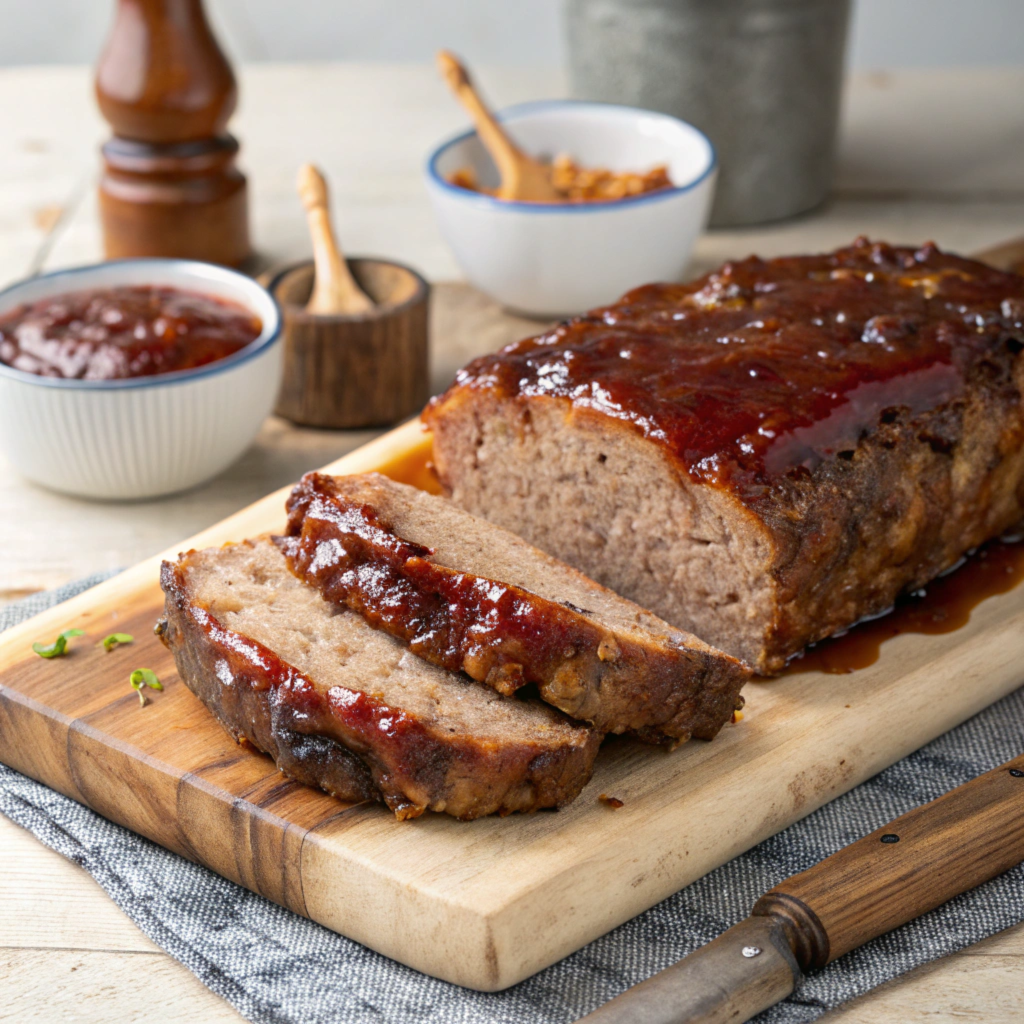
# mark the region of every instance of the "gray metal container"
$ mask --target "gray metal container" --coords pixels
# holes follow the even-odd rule
[[[789,217],[818,205],[828,194],[832,180],[850,0],[565,0],[571,89],[578,98],[620,103],[668,113],[692,123],[710,137],[718,152],[720,171],[711,220],[713,227],[752,224]]]

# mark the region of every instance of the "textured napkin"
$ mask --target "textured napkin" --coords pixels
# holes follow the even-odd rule
[[[477,993],[425,976],[277,906],[109,822],[84,807],[0,765],[0,810],[58,852],[86,869],[151,939],[194,972],[202,982],[258,1024],[567,1024],[717,936],[745,916],[761,893],[905,812],[1020,754],[1024,746],[1024,689],[1007,698],[794,825],[572,955],[509,990],[494,994]],[[759,1024],[810,1022],[826,1011],[921,964],[953,952],[1024,920],[1024,867],[1020,867],[844,957],[804,982],[792,997],[756,1018]],[[94,577],[0,610],[0,631],[71,596],[104,578]]]

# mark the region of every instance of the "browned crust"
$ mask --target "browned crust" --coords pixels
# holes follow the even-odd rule
[[[769,539],[770,555],[766,573],[771,588],[763,610],[763,640],[755,650],[737,651],[722,638],[706,638],[748,659],[759,673],[776,673],[807,645],[890,609],[900,594],[923,586],[982,543],[1018,526],[1024,517],[1024,333],[1019,324],[998,334],[975,359],[962,366],[965,384],[959,397],[914,415],[906,406],[882,410],[879,420],[846,449],[824,458],[813,470],[801,469],[775,479],[759,496],[732,494],[736,517]],[[473,474],[472,456],[463,451],[459,423],[507,413],[510,422],[529,416],[529,407],[556,400],[571,408],[570,399],[505,394],[467,373],[424,412],[424,420],[434,431],[434,459],[449,494],[460,478]],[[657,447],[619,420],[601,415],[603,431],[631,432],[641,443]],[[587,416],[572,417],[577,430],[586,431]],[[523,523],[524,536],[530,537],[529,523]],[[601,579],[614,588],[615,579]]]
[[[345,479],[310,472],[289,496],[289,536],[278,541],[293,571],[329,599],[359,613],[371,625],[403,641],[419,656],[451,671],[461,671],[507,695],[532,682],[546,702],[604,732],[631,732],[650,742],[679,742],[693,736],[711,740],[743,701],[738,694],[749,673],[737,660],[705,646],[687,647],[610,629],[589,618],[587,610],[564,606],[511,584],[457,571],[430,561],[431,550],[398,536],[379,510],[344,495]]]
[[[761,670],[777,671],[806,645],[890,608],[900,593],[919,588],[957,562],[968,551],[1016,526],[1024,516],[1024,365],[1017,355],[1020,346],[1006,346],[970,369],[963,398],[916,417],[895,409],[853,449],[823,462],[813,473],[789,479],[754,509],[769,529],[774,543],[772,574],[777,595]]]
[[[187,579],[190,553],[161,567],[161,585],[166,594],[165,617],[158,628],[162,639],[174,655],[180,676],[235,739],[244,738],[273,758],[283,773],[348,801],[383,800],[400,819],[416,817],[429,808],[461,819],[562,806],[576,797],[590,777],[601,736],[581,730],[559,747],[513,742],[497,745],[464,737],[437,736],[430,724],[367,694],[334,686],[326,698],[310,680],[256,640],[228,630],[192,596]]]
[[[771,549],[766,574],[771,587],[763,611],[763,641],[758,650],[730,652],[744,656],[759,674],[777,673],[806,646],[890,609],[900,594],[922,587],[985,541],[1018,527],[1024,516],[1024,362],[1009,348],[995,354],[970,373],[963,398],[917,417],[895,409],[853,448],[821,463],[814,471],[785,480],[753,506],[733,498],[736,519],[767,538]],[[435,459],[448,490],[465,470],[458,462],[459,431],[445,429],[480,406],[513,422],[519,413],[503,409],[542,399],[502,398],[465,388],[451,391],[444,405],[434,409]],[[577,430],[586,431],[592,415],[572,417]],[[605,418],[601,430],[629,430]],[[705,637],[728,649],[727,638]],[[676,620],[676,626],[693,629],[689,623]],[[613,577],[601,581],[615,588]],[[653,604],[656,613],[673,618]]]

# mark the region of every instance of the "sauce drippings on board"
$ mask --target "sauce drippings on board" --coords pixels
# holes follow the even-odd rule
[[[430,434],[424,433],[418,444],[413,448],[385,462],[378,470],[381,474],[397,482],[406,484],[438,496],[444,492],[432,460],[432,439]]]
[[[195,368],[224,359],[250,344],[263,330],[260,319],[240,305],[205,295],[167,287],[124,286],[52,296],[21,306],[0,317],[0,361],[18,370],[41,376],[69,379],[108,380],[150,376]]]
[[[790,663],[788,673],[818,671],[833,674],[844,674],[873,665],[879,658],[882,644],[893,637],[906,633],[937,635],[952,632],[967,624],[974,608],[987,598],[1010,591],[1024,580],[1024,537],[991,541],[967,558],[960,567],[933,581],[914,595],[901,598],[892,611],[880,617],[856,625],[843,635],[820,642]]]

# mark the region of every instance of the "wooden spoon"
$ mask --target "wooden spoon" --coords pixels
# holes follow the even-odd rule
[[[298,192],[306,210],[313,248],[315,272],[313,291],[306,306],[306,312],[319,315],[358,315],[370,313],[376,306],[355,281],[339,247],[331,225],[328,203],[328,191],[325,179],[317,167],[307,164],[300,167],[297,184]]]
[[[499,199],[542,202],[562,201],[564,197],[559,194],[552,183],[552,167],[523,153],[509,137],[476,91],[465,68],[455,56],[446,51],[440,51],[437,56],[438,68],[455,95],[473,119],[478,135],[497,166],[502,181],[496,193]]]

